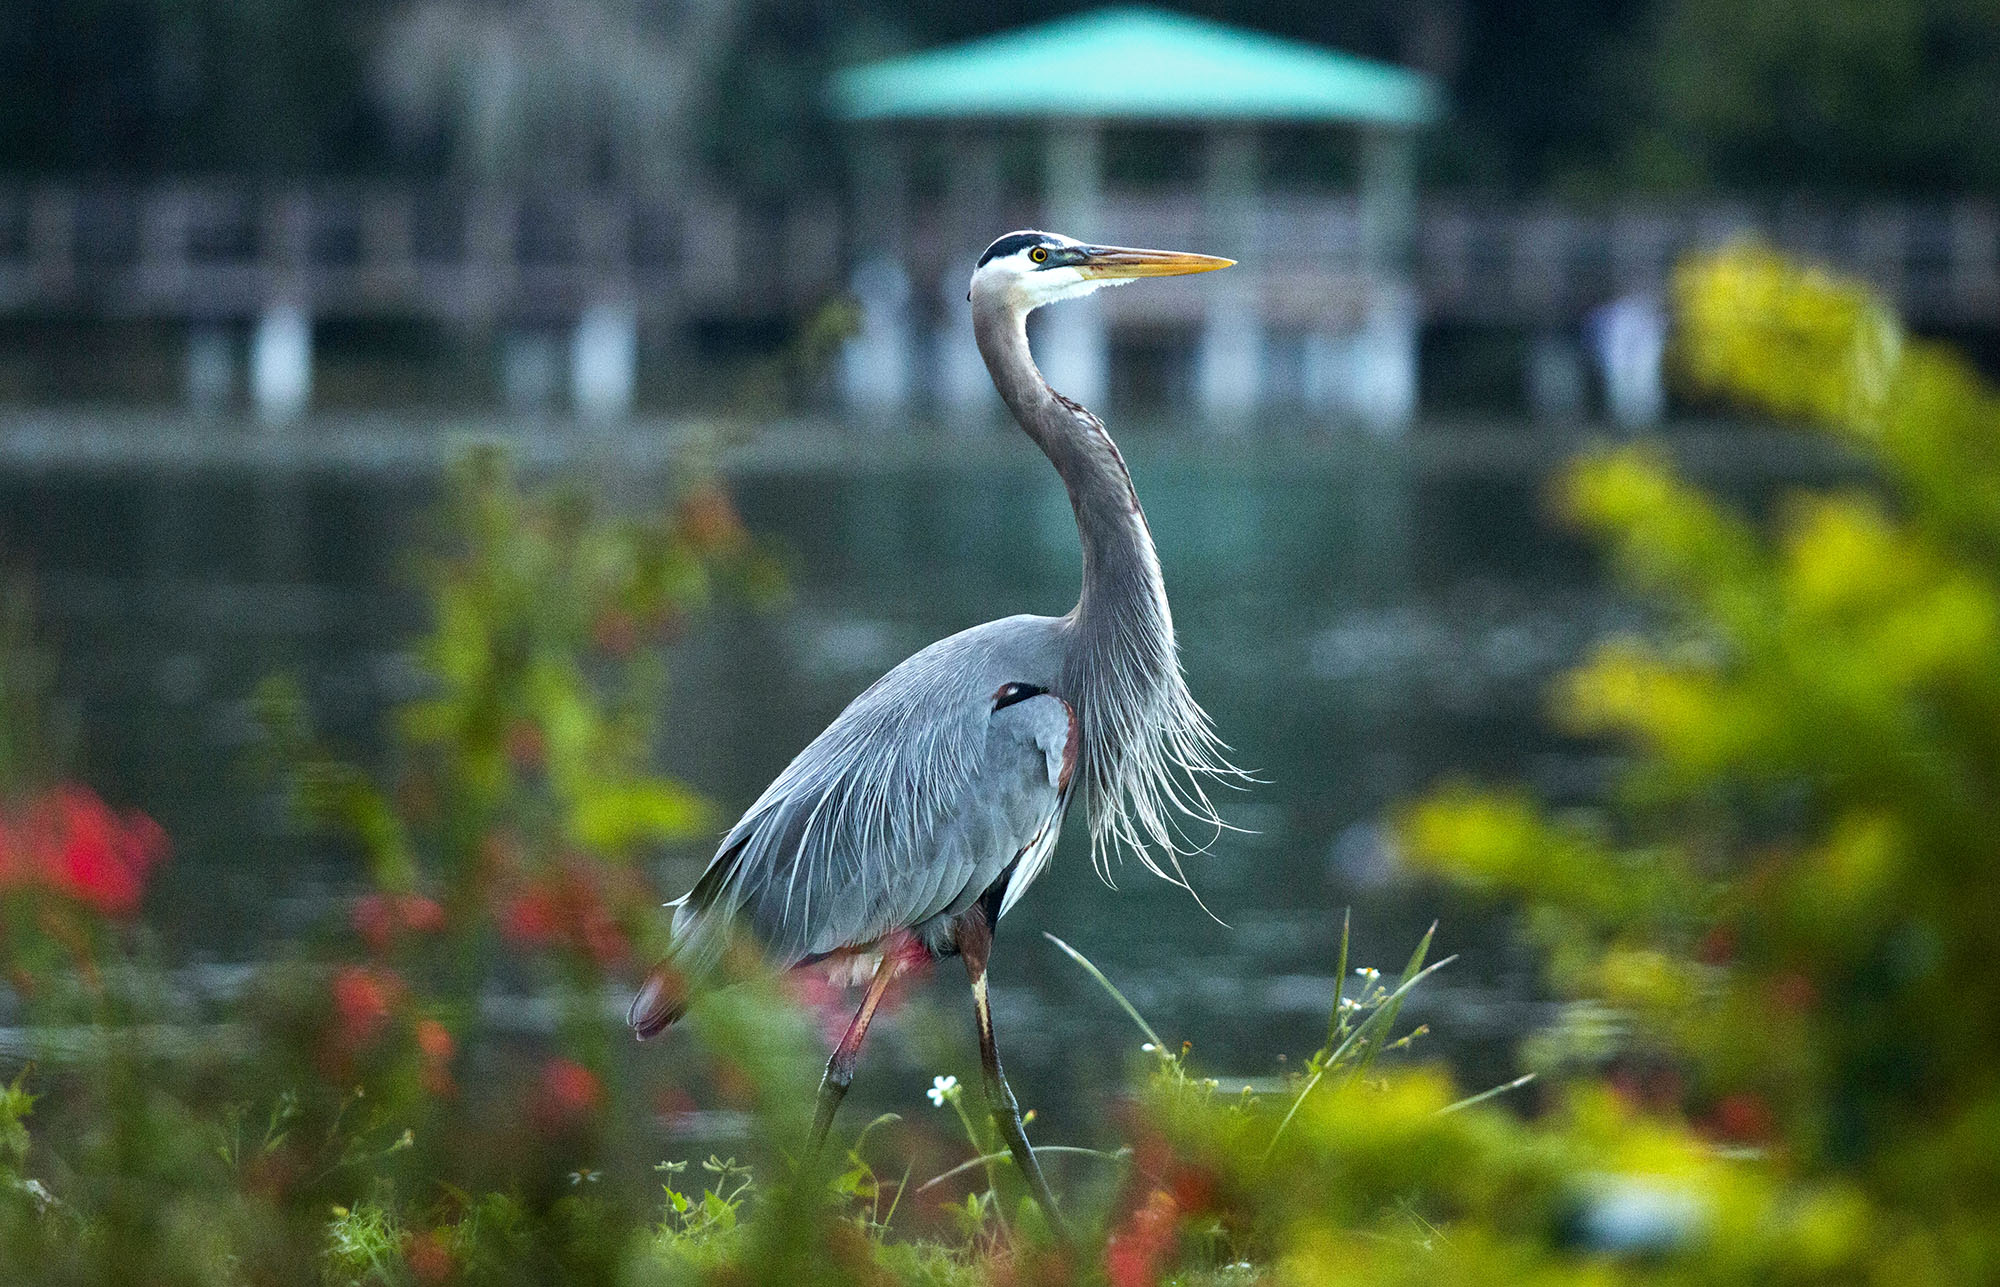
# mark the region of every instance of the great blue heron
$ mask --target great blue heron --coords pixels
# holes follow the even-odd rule
[[[1098,417],[1051,387],[1031,360],[1025,322],[1033,309],[1131,279],[1219,270],[1233,261],[1204,255],[1093,245],[1038,230],[999,237],[980,257],[969,290],[977,346],[1008,409],[1061,475],[1073,505],[1083,553],[1080,601],[1062,618],[1021,615],[979,625],[929,646],[887,672],[798,755],[728,833],[701,878],[674,907],[672,956],[643,983],[628,1017],[642,1039],[673,1023],[717,963],[732,928],[746,928],[770,963],[784,969],[852,950],[883,951],[860,1008],[827,1064],[810,1141],[816,1152],[849,1085],[861,1041],[906,952],[883,950],[898,935],[929,957],[961,956],[971,982],[988,1104],[1019,1168],[1052,1221],[1059,1219],[1002,1068],[988,1005],[987,969],[994,928],[1047,866],[1073,794],[1081,791],[1088,813],[1093,863],[1104,876],[1115,851],[1131,852],[1158,875],[1183,884],[1184,820],[1220,828],[1202,779],[1233,774],[1208,718],[1186,689],[1155,547],[1123,458]]]

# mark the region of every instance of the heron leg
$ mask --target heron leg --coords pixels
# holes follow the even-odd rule
[[[956,923],[956,943],[965,963],[973,995],[986,1093],[994,1121],[1051,1228],[1061,1237],[1067,1237],[1066,1228],[1024,1128],[1018,1103],[1004,1074],[994,1033],[987,984],[987,966],[993,937],[983,908],[976,905]]]
[[[815,1117],[807,1154],[808,1162],[817,1158],[836,1112],[851,1083],[860,1047],[876,1011],[895,973],[897,962],[893,954],[885,951],[882,960],[873,977],[858,1011],[829,1059],[819,1090]]]

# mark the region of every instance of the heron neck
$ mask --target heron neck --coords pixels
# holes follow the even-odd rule
[[[1080,598],[1073,616],[1083,637],[1151,670],[1155,664],[1172,666],[1172,628],[1155,547],[1126,464],[1102,423],[1086,409],[1052,389],[1033,361],[1026,335],[1024,313],[976,297],[974,315],[976,341],[1000,394],[1021,427],[1048,457],[1066,485],[1077,523],[1083,558]]]

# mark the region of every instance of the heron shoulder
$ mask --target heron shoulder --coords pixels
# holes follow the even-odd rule
[[[1051,689],[1058,683],[1063,655],[1073,625],[1068,619],[1023,614],[979,624],[932,643],[890,669],[853,701],[843,715],[899,707],[912,700],[969,707],[986,704],[997,687],[1011,681]]]

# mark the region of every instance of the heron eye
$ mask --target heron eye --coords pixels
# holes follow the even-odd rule
[[[1049,253],[1046,247],[1037,246],[1030,251],[1030,257],[1032,261],[1038,264],[1046,262],[1049,257]]]
[[[1010,682],[1000,687],[993,696],[994,708],[996,712],[1009,706],[1036,696],[1045,694],[1048,690],[1034,685],[1017,682]]]

